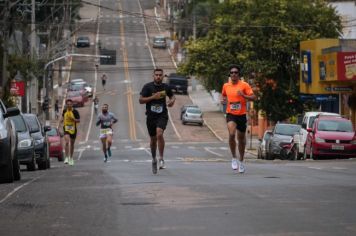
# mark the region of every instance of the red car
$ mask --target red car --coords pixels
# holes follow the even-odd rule
[[[48,140],[49,144],[49,156],[52,157],[59,159],[57,160],[59,161],[63,161],[63,147],[61,139],[61,136],[57,128],[53,127],[52,126],[50,131],[47,131]]]
[[[351,121],[341,117],[323,116],[319,116],[315,121],[313,127],[307,129],[308,133],[305,150],[304,151],[304,157],[309,157],[312,159],[317,159],[321,157],[335,156],[344,157],[356,157],[356,134],[353,128]]]
[[[85,103],[85,99],[81,93],[80,91],[68,91],[67,95],[67,99],[71,99],[73,102],[73,106],[76,107],[83,107]]]

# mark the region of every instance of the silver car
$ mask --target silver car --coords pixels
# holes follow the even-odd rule
[[[203,114],[199,107],[188,107],[184,113],[182,119],[182,124],[184,125],[187,123],[193,123],[198,124],[201,126],[202,126],[204,122],[203,118]]]
[[[160,48],[165,49],[167,46],[167,42],[165,37],[163,36],[155,36],[153,39],[153,48]]]
[[[258,140],[260,141],[260,143],[258,147],[258,159],[265,159],[266,157],[266,146],[267,142],[270,138],[272,135],[272,131],[270,130],[266,130],[262,138],[262,139]]]

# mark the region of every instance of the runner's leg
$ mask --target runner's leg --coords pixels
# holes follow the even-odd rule
[[[74,159],[73,158],[74,149],[75,139],[74,138],[70,138],[70,158]]]
[[[236,135],[236,123],[232,121],[229,121],[227,124],[227,126],[229,134],[229,145],[231,153],[233,158],[236,158],[236,139],[235,141]]]
[[[65,134],[64,136],[64,140],[65,144],[64,143],[65,153],[65,159],[64,164],[68,164],[70,153],[70,138],[69,134]]]
[[[160,158],[158,159],[163,160],[164,151],[165,145],[165,141],[163,136],[164,130],[160,128],[155,129],[157,130],[156,133],[158,134],[156,134],[158,145],[158,147]]]
[[[242,162],[244,159],[245,150],[246,142],[246,137],[245,132],[242,132],[238,130],[237,131],[238,147],[240,158],[238,159]]]
[[[157,137],[155,136],[151,136],[150,139],[150,144],[151,154],[153,159],[156,158],[157,142]]]
[[[107,151],[110,158],[111,156],[111,148],[110,150],[112,143],[112,134],[108,134],[107,137]]]

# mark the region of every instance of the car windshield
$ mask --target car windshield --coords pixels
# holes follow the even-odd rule
[[[25,122],[21,116],[19,115],[17,116],[10,117],[10,118],[15,124],[15,128],[17,132],[23,132],[27,131],[27,128]]]
[[[352,122],[345,120],[321,120],[318,124],[318,130],[321,131],[327,131],[344,132],[353,132]]]
[[[197,108],[188,108],[187,111],[188,113],[197,114],[201,114],[201,110]]]
[[[31,116],[29,116],[25,115],[24,117],[26,122],[30,129],[30,132],[39,132],[40,128],[35,117]]]
[[[79,84],[75,83],[77,84],[73,84],[70,86],[70,90],[77,91],[78,90],[82,90],[84,88],[84,84]]]
[[[81,96],[81,95],[80,91],[71,91],[69,92],[68,93],[68,97],[74,97]]]
[[[47,132],[47,135],[50,136],[58,136],[58,133],[56,129],[55,128],[51,128],[51,130]]]
[[[163,38],[155,38],[154,41],[157,42],[165,42],[165,39]]]
[[[301,127],[298,125],[277,125],[275,129],[275,133],[277,134],[293,136],[295,133],[299,132],[299,131]]]

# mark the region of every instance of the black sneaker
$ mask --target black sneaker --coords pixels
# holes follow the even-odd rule
[[[157,174],[157,159],[155,158],[153,159],[152,160],[152,170],[153,174]]]

